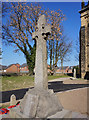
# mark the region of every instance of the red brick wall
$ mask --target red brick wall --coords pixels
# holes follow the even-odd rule
[[[13,65],[11,66],[6,69],[6,73],[19,73],[20,69],[19,70],[19,66],[15,65]]]
[[[20,64],[16,64],[17,67],[20,67]]]
[[[20,67],[20,72],[29,72],[28,67],[26,66],[21,68]]]
[[[66,73],[72,73],[72,72],[71,68],[70,70],[68,66],[65,70],[56,69],[58,70],[55,72],[63,73],[61,72]]]

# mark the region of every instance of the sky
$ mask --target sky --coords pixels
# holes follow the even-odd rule
[[[68,38],[72,41],[73,47],[73,51],[71,55],[68,57],[70,57],[70,61],[68,61],[64,62],[64,66],[74,66],[79,64],[78,61],[75,60],[76,50],[76,46],[75,48],[76,41],[79,37],[79,32],[81,25],[81,21],[80,17],[79,10],[81,10],[81,3],[79,2],[43,2],[39,4],[42,4],[45,9],[49,8],[51,10],[56,10],[61,9],[63,13],[64,15],[65,13],[66,19],[63,23],[63,25],[65,36],[66,34]],[[24,57],[23,53],[19,52],[18,53],[14,53],[15,48],[13,47],[15,46],[11,46],[7,45],[9,46],[2,45],[3,54],[2,57],[2,63],[3,65],[7,65],[7,66],[11,64],[19,63],[21,65],[24,63],[26,63],[25,57]],[[59,65],[57,66],[60,66],[60,62]]]

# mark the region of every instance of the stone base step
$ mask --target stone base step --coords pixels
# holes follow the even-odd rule
[[[88,116],[84,114],[82,114],[78,112],[73,112],[69,110],[64,109],[60,112],[58,112],[54,115],[47,117],[50,118],[85,118],[89,119],[89,116]],[[1,114],[0,119],[1,120],[1,118],[14,118],[15,117],[16,119],[16,116],[13,114],[13,117],[12,117],[8,114],[4,114],[6,115],[2,115]],[[18,118],[19,117],[20,119],[20,116],[17,117]]]
[[[49,118],[71,118],[72,114],[72,111],[64,109],[62,111],[58,112],[57,113],[53,115],[48,117]]]
[[[89,118],[89,116],[88,116],[84,114],[82,114],[78,112],[73,112],[69,110],[63,109],[62,111],[58,112],[57,113],[53,115],[48,117],[49,118]]]
[[[72,118],[88,118],[88,116],[84,114],[82,114],[78,112],[72,112]]]

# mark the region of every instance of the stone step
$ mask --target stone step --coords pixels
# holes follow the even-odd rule
[[[84,114],[82,114],[78,112],[72,112],[72,118],[88,118],[88,116]]]
[[[89,116],[85,115],[87,114],[82,114],[78,112],[73,112],[69,110],[63,109],[62,111],[58,112],[57,113],[53,115],[48,117],[49,118],[88,118],[89,120]]]
[[[54,115],[47,117],[50,118],[87,118],[89,120],[89,116],[85,115],[87,114],[82,114],[78,112],[73,112],[69,110],[64,109],[60,112],[58,112]],[[9,114],[4,114],[6,115],[1,115],[0,118],[0,120],[3,118],[10,118]]]
[[[62,111],[58,112],[57,113],[53,115],[48,117],[49,118],[71,118],[72,114],[72,111],[64,109]]]
[[[10,118],[9,114],[3,114],[5,115],[0,115],[0,120],[3,118]]]

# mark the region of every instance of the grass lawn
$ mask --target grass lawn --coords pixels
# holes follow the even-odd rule
[[[70,76],[66,75],[59,75],[55,76],[51,75],[53,76],[48,76],[48,81],[51,80],[59,78],[68,77]]]
[[[4,76],[3,78],[2,76],[2,91],[15,90],[16,89],[27,88],[33,86],[34,86],[34,77],[32,76],[14,76],[8,77]],[[50,80],[63,77],[69,77],[66,75],[61,75],[59,76],[48,76],[48,80]]]

